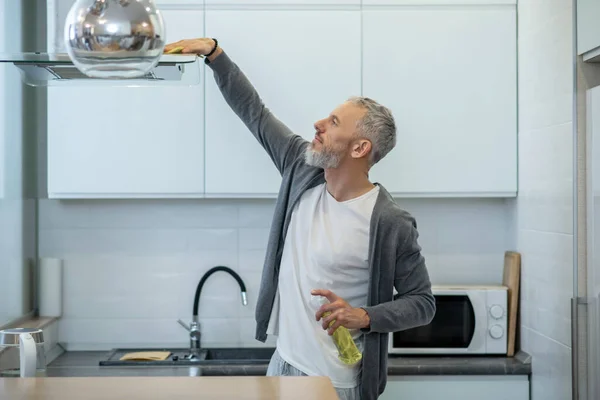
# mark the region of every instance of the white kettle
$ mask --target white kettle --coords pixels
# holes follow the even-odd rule
[[[45,359],[43,331],[39,329],[27,328],[13,328],[0,331],[0,350],[6,350],[7,352],[18,349],[19,355],[19,365],[8,369],[14,371],[19,370],[20,377],[35,377],[38,370],[45,370]],[[3,375],[7,372],[3,370]]]

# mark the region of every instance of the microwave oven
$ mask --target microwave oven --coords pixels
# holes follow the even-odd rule
[[[506,354],[507,350],[508,302],[508,288],[504,286],[446,286],[434,285],[432,289],[436,305],[436,312],[431,322],[427,325],[390,333],[388,353],[393,354],[440,354],[444,355],[463,354]]]

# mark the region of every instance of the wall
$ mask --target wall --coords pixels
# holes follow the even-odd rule
[[[517,249],[522,255],[521,341],[523,349],[533,355],[532,399],[557,400],[571,398],[571,346],[570,329],[571,325],[570,302],[573,292],[573,73],[572,61],[573,47],[572,0],[520,0],[518,5],[519,25],[519,194],[516,204],[516,225]]]
[[[188,346],[186,332],[176,321],[180,318],[187,322],[191,319],[194,292],[200,277],[213,265],[227,265],[242,275],[248,288],[249,306],[242,307],[238,286],[232,277],[220,271],[207,281],[200,300],[199,313],[201,319],[204,345],[227,346],[257,346],[261,344],[254,339],[254,310],[269,227],[274,204],[273,200],[252,200],[60,201],[44,199],[40,201],[40,257],[59,257],[65,260],[63,317],[60,321],[59,339],[69,350],[143,346]],[[501,199],[398,199],[400,203],[417,218],[421,235],[421,241],[434,283],[500,283],[502,279],[503,251],[511,247],[507,204]]]
[[[189,337],[176,320],[190,321],[195,288],[202,275],[213,265],[226,265],[237,271],[247,283],[249,303],[246,308],[241,305],[239,290],[233,278],[223,273],[213,275],[204,288],[199,307],[203,334],[202,345],[223,346],[256,346],[261,344],[254,339],[254,309],[274,200],[135,200],[61,201],[44,199],[39,202],[39,257],[56,257],[65,259],[63,316],[60,321],[59,340],[70,350],[144,346],[187,346]],[[503,252],[514,247],[514,239],[511,235],[510,207],[503,199],[398,199],[400,203],[417,218],[423,248],[434,283],[502,283]],[[45,137],[40,137],[40,190],[45,192]],[[54,6],[59,21],[63,21],[72,0],[61,0]],[[61,47],[61,42],[58,36],[49,46]]]
[[[36,156],[35,147],[39,120],[28,117],[30,113],[36,113],[39,96],[35,89],[26,87],[22,82],[18,69],[9,64],[0,64],[0,277],[0,327],[32,311],[33,307],[33,275],[37,249],[35,184],[36,186],[35,162]],[[26,51],[36,48],[41,37],[38,29],[21,29],[37,19],[41,3],[31,6],[7,0],[0,0],[0,53]],[[28,6],[27,13],[22,11]]]
[[[21,123],[20,118],[9,118],[10,115],[18,115],[21,98],[21,88],[18,80],[18,72],[12,70],[12,66],[0,65],[0,218],[0,274],[3,278],[0,283],[0,325],[20,316],[23,310],[20,304],[22,293],[22,243],[21,239],[22,223],[22,200],[20,195],[22,179],[21,162],[22,153],[21,148]],[[0,2],[0,27],[0,52],[14,51],[13,45],[19,47],[18,40],[11,45],[7,39],[15,34],[16,26],[5,21],[10,14],[13,19],[17,11],[20,15],[20,10],[12,10],[7,2]],[[15,103],[9,101],[10,97],[14,97]]]
[[[587,297],[590,302],[578,305],[578,339],[577,369],[580,398],[596,399],[600,390],[600,382],[596,379],[599,363],[597,317],[597,294],[598,268],[596,268],[598,235],[593,233],[598,231],[598,202],[591,200],[596,197],[597,185],[593,185],[599,174],[593,174],[597,167],[597,157],[593,159],[598,147],[588,140],[588,116],[591,105],[587,103],[587,90],[600,87],[600,64],[596,63],[584,62],[582,56],[578,56],[576,62],[577,74],[577,133],[578,137],[577,188],[578,192],[577,205],[577,229],[578,241],[577,256],[578,278],[577,296],[583,298]],[[594,14],[586,5],[598,8],[594,1],[580,1],[578,9],[578,53],[589,50],[591,36],[585,37],[584,32],[593,27],[595,21]]]

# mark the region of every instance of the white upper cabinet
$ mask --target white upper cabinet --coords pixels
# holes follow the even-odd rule
[[[156,2],[165,17],[167,42],[188,38],[214,37],[255,86],[267,107],[295,132],[310,140],[314,135],[314,122],[328,115],[338,105],[353,95],[366,95],[391,108],[397,121],[398,139],[396,148],[372,170],[370,177],[398,197],[513,197],[517,191],[517,71],[516,0],[205,0],[164,0]],[[48,193],[52,198],[238,197],[275,197],[282,179],[266,152],[226,103],[215,82],[212,70],[200,63],[201,83],[197,85],[122,87],[96,85],[48,87]],[[68,0],[49,1],[59,22],[66,13]],[[587,42],[580,40],[581,50],[597,48],[594,28],[585,33]],[[51,44],[60,42],[58,24],[55,20],[48,29]],[[594,2],[579,0],[577,4],[599,12]]]
[[[48,87],[48,195],[52,198],[78,198],[197,197],[203,196],[204,186],[204,135],[203,124],[204,100],[203,84],[193,86],[113,87],[96,85]],[[203,35],[203,11],[175,11],[169,10],[163,12],[167,27],[167,41],[177,40],[181,37],[197,37]]]
[[[577,51],[578,55],[584,55],[585,60],[600,62],[600,0],[577,0]]]
[[[178,90],[177,95],[169,88],[80,88],[48,88],[48,194],[50,198],[107,197],[169,197],[201,195],[203,191],[203,134],[202,123],[194,123],[198,114],[202,115],[201,90],[193,87]]]
[[[517,4],[517,0],[362,0],[362,6],[379,5],[397,5],[404,6],[408,5],[413,6],[430,6],[434,5],[451,6],[462,6],[467,5],[472,6],[502,5]]]
[[[515,7],[416,7],[363,10],[363,94],[372,98],[391,108],[397,122],[398,138],[396,148],[372,170],[371,179],[382,183],[389,191],[402,196],[515,196],[517,188],[517,85],[516,11]]]
[[[314,122],[326,116],[349,96],[360,94],[361,67],[360,52],[360,11],[324,10],[317,11],[285,10],[272,11],[262,10],[226,11],[206,11],[206,36],[217,37],[225,51],[242,70],[258,91],[268,108],[295,132],[308,139],[314,136]],[[212,71],[206,68],[206,194],[214,196],[272,196],[277,193],[281,179],[270,158],[250,132],[227,105],[215,83]]]
[[[361,4],[361,0],[205,0],[207,5],[228,6],[232,5],[241,6],[253,6],[257,5],[264,6],[277,6],[281,5],[286,6],[290,5],[311,6],[332,6],[355,5],[357,6]],[[202,0],[200,0],[201,4]],[[194,0],[187,0],[192,1]]]

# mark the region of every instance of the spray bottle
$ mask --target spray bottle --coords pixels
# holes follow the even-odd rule
[[[332,338],[338,350],[338,357],[345,365],[353,365],[359,362],[362,358],[362,354],[356,345],[348,329],[343,326],[339,326],[332,335]],[[327,299],[321,296],[320,301],[321,305],[327,304],[329,303]],[[323,318],[329,316],[332,312],[324,312]],[[333,319],[328,326],[330,327],[336,322]]]

